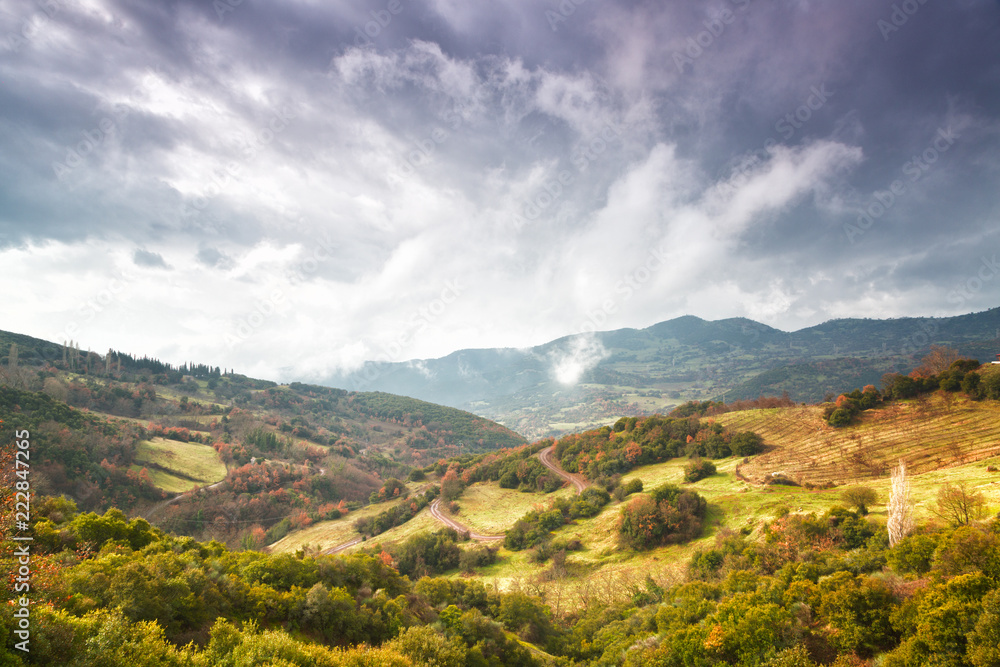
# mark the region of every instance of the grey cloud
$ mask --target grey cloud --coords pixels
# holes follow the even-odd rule
[[[136,249],[133,254],[133,260],[136,265],[153,268],[161,268],[165,269],[170,268],[164,259],[160,254],[140,249]]]
[[[557,20],[559,3],[527,0],[480,4],[448,0],[402,0],[400,13],[387,16],[384,0],[354,3],[244,2],[219,17],[211,2],[99,0],[88,9],[70,4],[44,31],[0,62],[0,249],[97,248],[144,266],[167,267],[162,255],[133,248],[156,247],[167,257],[195,255],[189,291],[222,289],[214,281],[235,272],[243,292],[213,307],[235,320],[246,315],[265,289],[282,289],[310,360],[326,354],[311,342],[325,336],[343,362],[378,352],[382,335],[430,301],[438,284],[460,275],[472,288],[454,307],[415,337],[409,352],[422,357],[501,336],[497,323],[507,322],[512,345],[557,337],[636,266],[650,246],[669,238],[677,257],[621,306],[620,325],[642,326],[677,315],[762,313],[779,328],[813,324],[829,316],[948,311],[986,303],[1000,292],[992,282],[961,303],[947,298],[983,248],[995,247],[1000,116],[1000,56],[1000,7],[994,2],[926,3],[885,39],[877,21],[892,16],[894,1],[726,0],[716,4],[588,0]],[[748,206],[737,224],[712,208],[709,193],[720,184],[779,169],[765,189],[742,194],[771,204]],[[959,139],[912,181],[906,165],[932,146],[939,128],[958,127]],[[906,187],[859,235],[849,230],[898,180]],[[809,179],[788,155],[805,155],[819,146],[833,147]],[[0,36],[36,4],[18,0],[0,21]],[[270,334],[262,332],[232,355],[266,352]],[[358,49],[357,31],[368,27],[370,43]],[[678,68],[677,53],[692,60]]]

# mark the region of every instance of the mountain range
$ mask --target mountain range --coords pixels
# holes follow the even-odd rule
[[[568,336],[528,349],[501,348],[460,350],[441,358],[393,362],[368,362],[357,371],[325,377],[320,384],[359,390],[380,390],[464,409],[497,421],[530,438],[554,435],[605,423],[627,414],[662,412],[686,400],[734,400],[786,393],[796,402],[814,402],[863,384],[877,384],[886,372],[910,372],[933,344],[956,348],[962,355],[990,361],[1000,349],[1000,307],[986,311],[947,318],[837,319],[789,333],[743,317],[711,321],[692,316],[681,317],[640,329],[625,329]]]

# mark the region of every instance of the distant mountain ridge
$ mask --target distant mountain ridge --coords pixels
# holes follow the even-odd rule
[[[844,390],[858,381],[875,382],[887,371],[910,371],[933,343],[954,347],[962,354],[990,361],[1000,349],[1000,307],[981,312],[947,318],[837,319],[791,333],[741,317],[710,321],[686,315],[641,329],[626,329],[568,336],[528,349],[463,349],[441,358],[391,363],[368,362],[357,372],[326,377],[321,383],[354,389],[387,391],[466,409],[498,421],[530,437],[560,433],[605,422],[631,411],[647,412],[665,409],[686,399],[725,398],[730,400],[788,391],[795,401],[820,401],[827,392]],[[580,371],[577,384],[561,384],[556,376],[575,363]]]

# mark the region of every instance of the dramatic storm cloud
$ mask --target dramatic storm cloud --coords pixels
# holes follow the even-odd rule
[[[196,360],[276,379],[312,379],[371,360],[437,357],[463,347],[526,346],[578,332],[650,325],[685,313],[712,319],[743,315],[788,330],[846,316],[952,315],[997,306],[1000,288],[1000,5],[995,0],[634,2],[630,0],[516,0],[486,3],[447,0],[257,1],[0,0],[0,251],[6,296],[0,328],[102,351],[111,347],[175,362]],[[560,380],[573,381],[602,351],[584,347],[559,362]]]

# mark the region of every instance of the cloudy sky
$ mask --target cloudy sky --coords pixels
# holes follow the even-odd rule
[[[307,380],[378,357],[399,360],[440,356],[463,347],[524,347],[583,330],[646,326],[687,313],[713,319],[743,315],[789,331],[833,318],[960,314],[1000,305],[1000,4],[995,0],[733,0],[660,2],[623,0],[193,0],[0,0],[0,263],[5,289],[0,328],[101,351],[112,347],[177,363],[193,359],[262,377]]]

